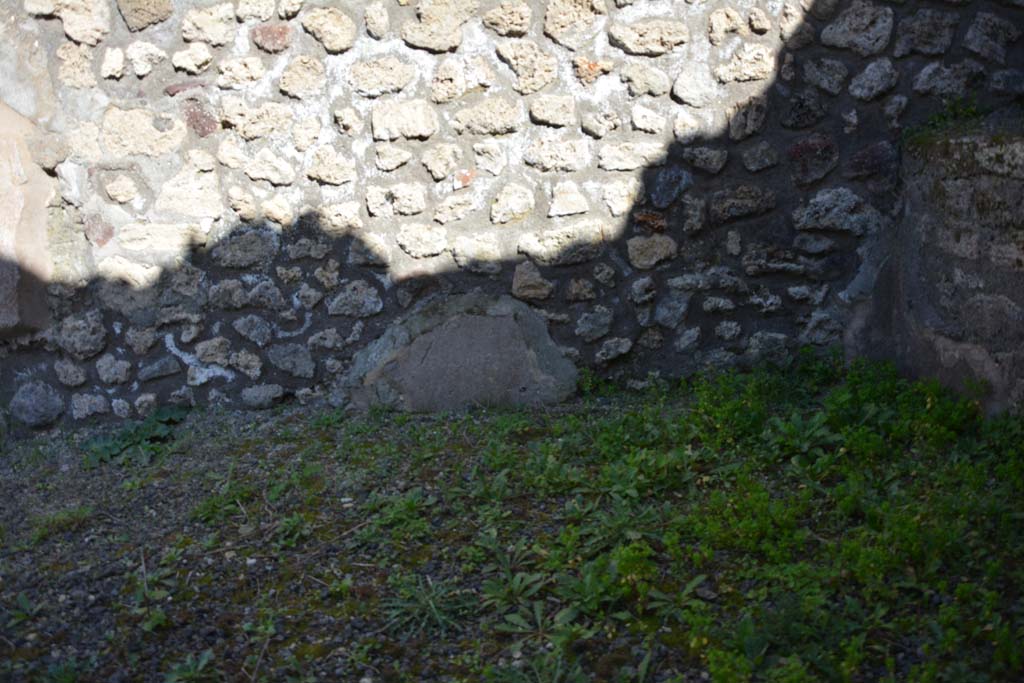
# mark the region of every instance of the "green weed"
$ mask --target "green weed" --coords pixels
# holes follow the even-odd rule
[[[472,613],[475,600],[473,593],[448,580],[434,580],[428,576],[399,576],[390,582],[393,594],[382,601],[388,620],[388,628],[408,638],[426,632],[444,635],[450,632],[457,632],[463,630],[465,617]]]
[[[196,656],[190,653],[180,662],[174,665],[165,675],[165,683],[203,683],[220,680],[221,674],[213,665],[213,651],[208,649]]]
[[[66,533],[80,529],[86,525],[93,515],[93,509],[88,506],[77,506],[62,510],[47,516],[36,519],[33,524],[33,529],[30,541],[34,546],[56,535]]]
[[[174,439],[174,425],[178,424],[187,416],[188,410],[182,407],[169,406],[160,408],[144,420],[124,428],[111,435],[100,436],[89,441],[84,445],[85,454],[84,467],[93,468],[105,463],[147,465],[164,452],[168,443]]]

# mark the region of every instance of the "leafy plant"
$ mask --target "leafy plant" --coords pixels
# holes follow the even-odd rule
[[[33,604],[24,592],[19,592],[15,599],[15,605],[11,608],[7,609],[8,617],[7,623],[10,628],[32,620],[42,611],[42,605],[37,604]]]
[[[510,576],[506,575],[485,580],[482,587],[483,600],[482,605],[486,608],[492,608],[503,610],[514,607],[525,603],[542,589],[548,581],[543,573],[529,573],[519,572]]]
[[[123,428],[114,434],[97,437],[87,442],[84,446],[85,454],[84,467],[90,469],[106,463],[121,465],[131,464],[148,465],[164,451],[167,443],[174,439],[174,426],[184,420],[188,413],[187,408],[176,406],[166,406],[158,409],[144,420]]]
[[[138,569],[129,576],[128,587],[133,605],[131,612],[139,621],[140,627],[147,632],[152,632],[168,625],[168,617],[161,606],[178,586],[177,575],[173,565],[180,557],[180,551],[173,549],[164,555],[156,567],[148,567],[144,555]]]
[[[578,661],[570,661],[563,652],[544,652],[529,659],[524,666],[516,668],[510,667],[501,667],[491,668],[486,671],[484,680],[490,683],[588,683],[592,680],[587,674]]]
[[[165,675],[165,683],[204,683],[217,680],[221,677],[219,672],[213,667],[213,653],[211,649],[206,649],[197,657],[193,654],[187,655],[185,659],[172,667]]]
[[[91,662],[85,661],[73,657],[66,660],[52,663],[47,667],[45,675],[42,679],[45,683],[78,683],[83,675],[87,674],[93,667]]]
[[[227,473],[217,486],[215,492],[197,505],[192,514],[193,518],[206,523],[219,522],[240,511],[242,506],[256,497],[256,488],[250,484],[236,480],[234,476],[234,465],[233,462]]]
[[[608,556],[602,556],[581,566],[577,575],[565,574],[561,576],[555,591],[557,595],[578,611],[594,617],[603,618],[608,612],[624,595],[625,591],[613,570]]]
[[[536,600],[529,605],[524,605],[514,612],[505,615],[503,621],[495,626],[496,631],[517,636],[516,648],[521,650],[526,643],[541,646],[550,644],[561,649],[573,641],[585,639],[593,636],[598,629],[583,629],[574,622],[580,612],[574,607],[568,607],[552,612],[547,609],[544,601]]]
[[[765,371],[745,375],[731,370],[714,376],[696,378],[692,386],[694,404],[691,414],[693,435],[704,445],[717,451],[742,447],[750,444],[760,436],[777,397],[785,392],[784,379],[775,372]]]
[[[378,529],[390,529],[392,538],[396,540],[410,540],[422,537],[428,533],[430,526],[426,516],[427,510],[437,502],[436,497],[424,493],[422,488],[416,487],[403,494],[387,497],[379,497],[369,502],[370,507],[378,510],[374,525],[374,532]]]
[[[312,531],[311,525],[301,513],[295,513],[295,514],[287,516],[280,520],[275,531],[275,541],[280,548],[293,548],[311,535]]]
[[[706,603],[695,595],[696,588],[705,582],[707,578],[704,574],[692,578],[679,592],[669,593],[656,589],[649,590],[647,608],[657,616],[663,624],[673,622],[686,626],[694,626],[697,620],[693,618],[695,611],[701,612],[705,611]]]
[[[840,437],[828,428],[828,415],[820,412],[806,418],[795,410],[786,419],[776,416],[770,419],[766,435],[767,444],[778,458],[789,460],[794,467],[809,472],[816,477],[822,476],[830,467],[835,456],[835,447],[840,441]]]
[[[610,555],[610,565],[615,576],[621,585],[627,587],[641,597],[645,597],[651,588],[650,582],[658,576],[658,566],[654,558],[655,552],[645,541],[635,541],[626,545],[620,546],[613,550]]]

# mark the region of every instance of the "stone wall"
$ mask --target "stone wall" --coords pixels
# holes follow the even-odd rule
[[[870,301],[863,307],[867,315],[847,327],[856,353],[892,359],[910,374],[937,378],[947,384],[972,393],[987,384],[987,405],[993,411],[1024,404],[1024,214],[1019,203],[1024,195],[1024,112],[1017,108],[1011,121],[992,120],[970,134],[927,139],[909,151],[904,162],[904,207],[899,226],[886,246],[887,261]]]
[[[268,404],[289,396],[346,401],[347,389],[382,372],[364,366],[383,338],[417,329],[425,308],[464,293],[492,298],[479,310],[528,311],[543,321],[562,354],[578,365],[625,377],[678,376],[703,366],[744,364],[784,356],[800,345],[857,347],[864,302],[871,302],[901,215],[900,134],[967,95],[984,108],[1006,107],[1024,92],[1024,2],[961,2],[589,0],[235,0],[229,3],[150,0],[5,0],[0,18],[0,98],[37,130],[22,133],[40,173],[32,226],[47,248],[44,267],[2,250],[7,270],[47,283],[46,323],[38,305],[0,330],[0,401],[18,422],[38,427],[65,418],[142,415],[164,402]],[[442,338],[470,340],[442,366],[446,382],[459,380],[458,358],[488,339],[474,332]],[[0,179],[4,203],[25,185]],[[15,229],[0,221],[0,248]],[[483,355],[465,365],[479,373]],[[510,294],[527,305],[499,303]]]

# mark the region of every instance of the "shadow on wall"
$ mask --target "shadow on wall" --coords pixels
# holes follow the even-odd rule
[[[758,13],[722,8],[708,24],[712,44],[738,43],[731,57],[714,66],[717,81],[678,78],[671,95],[681,114],[671,123],[643,106],[643,96],[666,96],[668,84],[632,79],[637,97],[628,117],[592,115],[582,126],[594,154],[587,166],[573,165],[571,144],[554,133],[529,173],[555,190],[548,206],[501,224],[498,244],[478,239],[476,223],[397,217],[387,233],[369,231],[319,206],[287,224],[243,222],[214,238],[198,233],[165,234],[168,258],[160,269],[122,264],[125,277],[101,276],[80,287],[49,284],[50,328],[9,340],[0,351],[0,400],[22,424],[45,426],[65,415],[144,414],[160,403],[237,403],[263,408],[292,395],[304,400],[323,394],[342,404],[364,379],[379,380],[388,362],[423,363],[432,347],[414,347],[415,335],[447,325],[451,317],[543,319],[556,345],[576,364],[623,377],[682,376],[704,366],[733,366],[784,358],[798,345],[834,346],[887,356],[887,316],[873,309],[876,278],[900,209],[900,127],[919,125],[953,99],[972,92],[986,108],[1009,104],[1021,91],[987,76],[967,35],[981,15],[995,11],[1021,25],[1020,10],[990,5],[939,12],[910,3],[894,8],[857,2],[817,2],[803,22],[786,27],[778,54],[760,49]],[[490,383],[506,401],[531,382],[550,384],[528,403],[560,398],[575,377],[550,356],[518,375],[524,359],[550,353],[533,322],[475,332],[457,325],[439,337],[447,355],[431,372],[407,375],[452,389],[469,385],[473,401],[492,402],[472,389]],[[596,171],[620,183],[603,195],[613,218],[573,218],[571,188],[560,197],[558,180]],[[164,225],[136,224],[138,234],[103,234],[103,226],[83,226],[90,240],[147,241]],[[624,135],[674,124],[675,140],[666,147]],[[403,405],[394,383],[370,390],[361,400]],[[443,304],[472,291],[477,297],[446,311]],[[1021,52],[1017,44],[999,60],[1012,65]],[[193,89],[169,96],[194,101],[204,95]],[[509,336],[522,335],[522,344],[508,346]]]

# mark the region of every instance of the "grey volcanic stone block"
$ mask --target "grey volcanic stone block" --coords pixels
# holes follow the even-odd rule
[[[160,358],[146,365],[142,366],[138,374],[138,381],[144,382],[176,374],[181,371],[181,364],[173,357],[168,355]]]
[[[0,338],[5,338],[45,328],[49,320],[45,287],[50,271],[47,243],[47,204],[53,191],[53,182],[33,160],[27,142],[37,133],[34,124],[0,102]]]
[[[315,364],[308,349],[302,344],[290,343],[292,344],[278,344],[271,347],[268,354],[269,359],[273,365],[293,376],[303,378],[313,378],[315,370]]]
[[[263,384],[244,388],[241,393],[243,402],[246,406],[255,409],[264,409],[272,407],[284,395],[284,389],[280,385],[274,384]]]
[[[474,292],[449,299],[433,299],[390,326],[382,336],[355,355],[351,370],[333,387],[332,403],[364,409],[375,405],[416,412],[455,410],[476,406],[535,406],[563,401],[575,392],[578,371],[551,340],[544,320],[526,305],[507,296],[496,297]]]
[[[56,421],[64,411],[64,403],[60,393],[53,386],[41,381],[32,381],[22,385],[15,394],[9,406],[11,415],[20,422],[30,427],[44,427]]]

